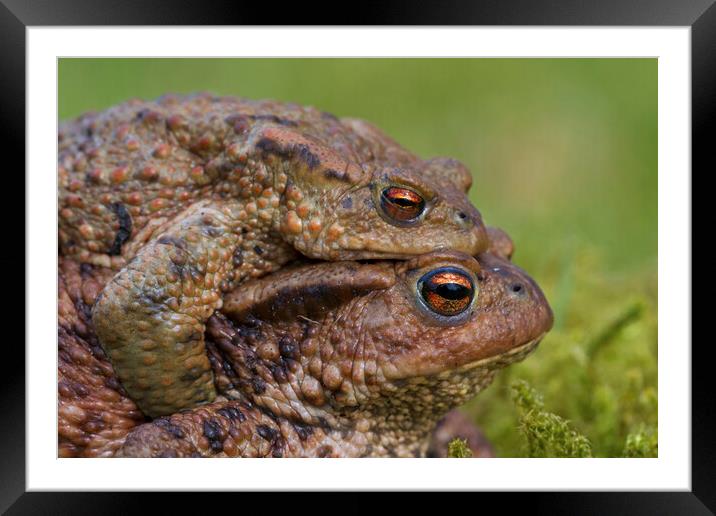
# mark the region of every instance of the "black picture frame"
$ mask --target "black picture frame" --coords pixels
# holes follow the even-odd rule
[[[26,26],[149,25],[295,25],[300,23],[312,25],[427,25],[690,26],[692,41],[692,169],[714,170],[713,145],[708,136],[715,125],[716,83],[716,7],[713,0],[523,0],[396,2],[363,2],[360,8],[342,10],[326,5],[297,3],[276,8],[274,4],[202,0],[124,0],[0,0],[0,98],[0,144],[6,156],[16,155],[19,159],[11,166],[16,172],[25,168],[22,140],[25,134],[25,64]],[[487,496],[499,496],[502,509],[527,504],[535,512],[594,514],[713,514],[716,509],[716,432],[713,416],[716,411],[707,341],[692,346],[692,490],[688,492],[650,492],[530,493],[502,495],[481,494],[481,504],[487,503]],[[0,510],[9,514],[126,513],[147,501],[130,493],[25,493],[25,355],[16,338],[8,340],[2,357],[7,360],[4,374],[0,376],[3,423],[0,427],[1,467]],[[24,242],[24,226],[17,223],[20,207],[12,207],[11,198],[6,201],[5,235],[11,242]],[[27,270],[24,252],[3,253],[0,260],[5,271]],[[10,273],[4,281],[10,292],[25,292],[18,274]],[[4,174],[5,179],[18,183],[9,187],[13,192],[25,191],[22,173]],[[173,493],[172,500],[184,504],[187,498]],[[21,297],[13,293],[15,302]]]

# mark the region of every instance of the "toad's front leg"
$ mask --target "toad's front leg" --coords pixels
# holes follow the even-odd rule
[[[98,337],[124,387],[143,412],[153,418],[213,400],[216,394],[210,364],[205,351],[204,338],[204,323],[221,304],[221,287],[231,282],[234,269],[232,257],[241,240],[229,208],[206,203],[191,207],[145,247],[107,284],[94,306],[92,316]]]

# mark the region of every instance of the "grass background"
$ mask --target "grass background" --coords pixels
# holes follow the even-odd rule
[[[423,157],[446,155],[462,160],[473,172],[471,198],[489,224],[504,228],[516,242],[515,262],[529,272],[543,288],[555,312],[555,327],[533,356],[501,373],[493,386],[462,408],[482,427],[500,456],[535,455],[534,446],[527,446],[524,415],[512,395],[516,380],[525,380],[542,395],[545,410],[553,412],[589,441],[593,456],[622,456],[627,439],[655,438],[657,419],[657,67],[656,59],[60,59],[59,65],[58,103],[60,120],[91,110],[99,110],[132,97],[152,98],[168,92],[182,93],[202,90],[255,98],[270,98],[313,105],[336,115],[366,118]]]

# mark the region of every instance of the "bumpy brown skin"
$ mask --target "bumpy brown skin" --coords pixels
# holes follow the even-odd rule
[[[356,119],[344,122],[316,109],[267,101],[254,102],[236,98],[200,95],[185,97],[164,97],[155,102],[131,101],[98,114],[88,114],[59,128],[59,238],[61,255],[119,270],[98,299],[92,313],[96,331],[127,391],[147,415],[156,416],[210,401],[216,396],[203,338],[205,321],[221,306],[221,295],[246,279],[271,272],[299,254],[330,261],[375,258],[405,258],[445,246],[473,254],[486,250],[487,236],[480,216],[460,187],[469,175],[461,164],[444,158],[422,161],[369,125]],[[427,204],[422,216],[409,224],[395,222],[380,208],[380,193],[388,186],[407,187],[419,193]]]
[[[97,340],[90,317],[90,310],[98,294],[115,273],[111,269],[80,263],[60,256],[58,272],[58,430],[59,457],[111,457],[121,446],[130,430],[146,420],[135,404],[127,396]],[[446,456],[448,442],[455,436],[467,439],[475,457],[491,456],[492,451],[479,430],[468,422],[456,409],[438,422],[432,436],[427,456]],[[219,351],[209,335],[207,342],[215,378],[221,393],[235,388],[224,371],[231,371],[230,359]],[[490,241],[490,252],[497,253],[504,247],[500,243],[511,242],[504,232],[487,227],[489,235],[500,237]],[[222,318],[221,323],[235,325]],[[308,427],[304,427],[304,432],[313,431]],[[294,284],[302,284],[300,277]]]
[[[227,296],[222,311],[238,321],[232,325],[222,314],[211,317],[207,328],[220,391],[225,394],[216,402],[141,425],[130,433],[118,456],[149,457],[387,457],[425,456],[434,424],[450,410],[485,388],[499,369],[528,355],[552,325],[552,312],[538,287],[524,272],[507,261],[486,253],[476,259],[458,252],[440,251],[402,262],[354,263],[324,263],[284,269],[268,278],[253,280]],[[418,299],[416,283],[424,274],[444,266],[455,267],[472,276],[479,291],[470,309],[453,319],[437,318]]]
[[[80,263],[60,257],[58,271],[58,439],[59,457],[110,457],[119,449],[130,429],[146,420],[133,401],[128,398],[98,342],[92,326],[90,309],[97,295],[114,273],[111,269]]]
[[[146,421],[139,409],[127,396],[97,340],[90,319],[90,309],[97,295],[114,273],[111,269],[84,264],[60,257],[58,272],[58,456],[62,458],[77,457],[111,457],[118,451],[131,429]],[[457,410],[453,410],[438,422],[432,434],[427,457],[446,457],[448,441],[456,437],[466,439],[474,457],[492,457],[493,450],[479,429]],[[233,387],[224,373],[222,367],[230,367],[225,357],[220,354],[210,337],[208,343],[216,378],[220,379],[219,392]],[[312,431],[307,426],[303,432]]]
[[[84,264],[60,257],[58,271],[58,453],[60,458],[79,457],[111,457],[118,451],[131,429],[146,421],[139,409],[127,396],[95,336],[90,319],[90,308],[99,292],[114,273],[111,269]],[[475,458],[491,456],[491,448],[480,431],[455,409],[441,420],[432,435],[428,456],[446,456],[448,442],[454,437],[466,438]],[[222,379],[219,391],[232,387],[221,368],[228,364],[209,337],[208,343],[216,378]]]

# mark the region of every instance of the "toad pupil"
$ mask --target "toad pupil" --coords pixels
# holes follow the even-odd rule
[[[446,270],[439,270],[424,276],[420,283],[420,294],[430,309],[440,314],[448,316],[456,315],[462,312],[469,306],[474,294],[474,288],[471,280],[461,272]]]
[[[422,197],[415,192],[406,188],[394,187],[384,189],[381,195],[381,203],[386,213],[391,217],[400,221],[409,221],[419,216],[423,211],[425,203]]]
[[[449,300],[460,300],[469,295],[469,290],[465,287],[461,285],[454,283],[448,283],[439,285],[435,288],[435,292],[442,297]]]

